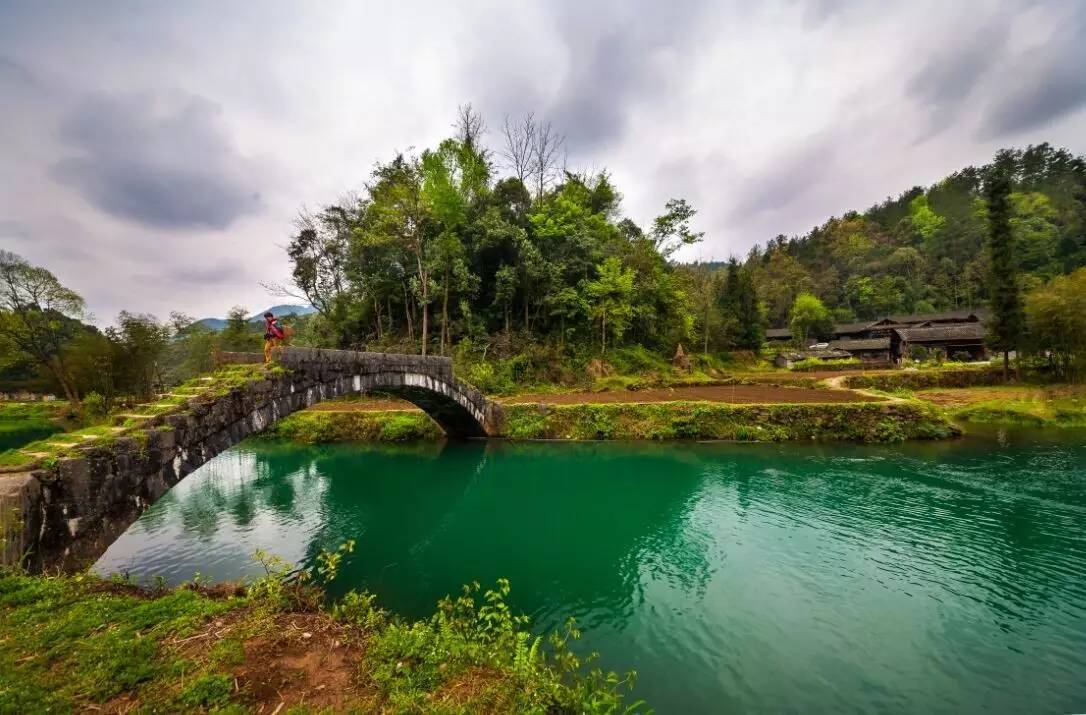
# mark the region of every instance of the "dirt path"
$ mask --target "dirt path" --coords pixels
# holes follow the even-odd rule
[[[527,394],[497,398],[502,404],[531,404],[542,403],[558,405],[620,403],[651,403],[673,401],[708,401],[735,404],[794,403],[837,403],[882,401],[880,397],[851,390],[796,387],[781,385],[737,385],[733,386],[693,386],[625,391]],[[377,411],[418,409],[406,401],[383,397],[364,397],[347,401],[324,402],[309,409],[316,411]]]
[[[650,389],[635,391],[586,392],[562,394],[528,394],[498,399],[505,404],[543,403],[554,404],[624,403],[646,403],[682,400],[696,401],[701,400],[737,404],[782,403],[831,403],[880,401],[878,397],[863,395],[851,390],[810,388],[779,385],[736,385],[732,386],[698,386]]]

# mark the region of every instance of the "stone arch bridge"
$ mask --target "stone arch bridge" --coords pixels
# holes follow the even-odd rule
[[[231,387],[185,396],[183,403],[158,414],[132,415],[130,421],[138,422],[109,439],[91,440],[56,457],[0,474],[0,547],[5,565],[22,561],[32,570],[77,569],[92,563],[150,505],[183,478],[221,452],[296,411],[334,397],[376,391],[400,396],[424,410],[453,438],[483,438],[501,435],[505,418],[500,405],[487,399],[480,391],[454,378],[451,358],[287,347],[278,349],[274,365]],[[260,355],[224,353],[219,361],[229,363],[262,362]]]

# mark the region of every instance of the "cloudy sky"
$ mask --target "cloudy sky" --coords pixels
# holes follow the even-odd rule
[[[852,2],[848,0],[779,0],[767,2],[531,0],[523,2],[67,2],[0,0],[0,245],[50,269],[85,296],[100,325],[124,308],[165,315],[174,308],[199,316],[223,314],[233,304],[258,310],[276,301],[259,284],[287,277],[283,249],[300,206],[316,207],[362,185],[376,160],[387,160],[398,150],[431,146],[448,134],[458,104],[472,102],[496,130],[504,115],[533,110],[565,131],[572,168],[608,168],[623,193],[625,213],[644,223],[675,195],[697,206],[706,241],[683,254],[686,259],[724,258],[781,233],[801,233],[830,216],[935,180],[961,166],[986,162],[998,148],[1045,141],[1086,153],[1086,2],[1075,0]]]

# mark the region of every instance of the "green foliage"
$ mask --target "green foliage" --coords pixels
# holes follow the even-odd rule
[[[93,583],[82,579],[9,576],[0,576],[0,630],[7,635],[0,642],[0,712],[35,712],[47,707],[69,711],[75,701],[101,703],[123,693],[140,692],[147,684],[169,678],[176,664],[163,650],[163,641],[187,636],[209,618],[235,607],[233,602],[208,600],[191,591],[176,591],[155,600],[125,594],[124,590],[92,589]]]
[[[308,412],[295,412],[273,425],[264,433],[270,438],[280,438],[306,444],[314,444],[353,441],[401,442],[422,439],[434,439],[443,435],[440,429],[424,412],[372,412],[358,411],[342,412],[316,411]]]
[[[292,268],[292,285],[281,290],[307,299],[319,312],[306,339],[326,347],[377,347],[399,352],[438,351],[446,355],[459,340],[506,342],[516,333],[580,350],[597,338],[600,352],[622,340],[668,349],[689,335],[692,323],[687,297],[668,258],[677,248],[699,241],[702,235],[691,227],[696,212],[684,199],[671,199],[647,232],[620,216],[620,195],[606,173],[575,174],[558,170],[557,139],[548,125],[529,120],[536,154],[530,171],[525,163],[516,176],[501,177],[477,135],[463,132],[415,155],[400,154],[376,167],[369,183],[352,199],[303,216],[287,250]],[[513,356],[500,349],[498,360]]]
[[[598,278],[585,284],[585,291],[588,297],[589,314],[600,323],[601,351],[606,352],[608,335],[612,337],[612,342],[619,341],[627,329],[634,314],[634,309],[630,302],[634,292],[634,271],[623,268],[619,258],[610,257],[597,267]]]
[[[964,422],[988,424],[1015,425],[1050,428],[1081,428],[1086,426],[1086,395],[1081,390],[1065,393],[1059,390],[1035,389],[1032,394],[1021,394],[1021,388],[1013,388],[1018,393],[1001,396],[993,395],[991,399],[982,400],[948,410],[953,419]],[[992,393],[991,388],[985,392]]]
[[[220,674],[205,673],[194,680],[179,695],[177,702],[189,708],[211,708],[229,703],[234,681],[228,675]]]
[[[52,273],[44,268],[33,266],[15,254],[0,249],[0,345],[5,355],[4,362],[8,363],[14,357],[25,359],[48,373],[62,389],[68,400],[78,406],[80,396],[62,350],[63,346],[85,329],[78,319],[85,316],[85,303],[81,296],[62,285]]]
[[[793,304],[790,315],[790,328],[794,339],[799,347],[806,347],[812,338],[820,338],[828,336],[833,331],[833,320],[829,312],[818,298],[808,293],[801,293],[796,298]]]
[[[801,372],[812,371],[833,370],[854,369],[863,367],[863,363],[859,359],[853,358],[825,360],[814,358],[810,358],[798,361],[792,365],[791,370]]]
[[[992,315],[988,323],[989,343],[994,347],[1005,352],[1018,349],[1022,338],[1024,323],[1017,264],[1011,224],[1010,192],[1011,188],[1010,170],[1005,166],[1005,162],[999,162],[987,180],[985,189],[990,233],[988,247],[990,260],[991,300]]]
[[[635,674],[605,673],[593,665],[595,654],[582,658],[570,648],[580,634],[572,620],[546,640],[529,632],[527,618],[514,613],[508,604],[510,586],[504,578],[485,592],[476,584],[465,587],[459,596],[442,599],[430,618],[410,623],[391,616],[379,607],[372,593],[350,591],[340,600],[325,604],[322,591],[308,582],[311,577],[276,558],[262,553],[269,575],[250,585],[246,597],[211,597],[192,587],[154,593],[139,590],[121,578],[108,582],[85,576],[49,578],[0,574],[0,712],[97,711],[112,700],[142,712],[245,712],[252,694],[237,688],[233,668],[246,662],[246,639],[267,637],[283,610],[304,610],[317,619],[334,619],[366,644],[358,661],[360,700],[343,702],[347,711],[377,709],[396,712],[448,712],[438,697],[468,678],[481,683],[461,706],[466,712],[633,712],[642,708],[641,702],[625,703],[623,695],[634,685]],[[317,569],[325,568],[351,549],[346,544],[335,551],[322,551]],[[206,630],[212,621],[230,613],[231,626]],[[196,650],[184,644],[209,637]],[[290,595],[302,592],[317,597],[300,599]]]
[[[635,674],[606,673],[591,666],[595,653],[584,660],[573,653],[569,644],[581,636],[572,620],[548,638],[550,649],[543,648],[543,639],[528,632],[528,618],[514,614],[506,601],[511,589],[507,580],[500,578],[494,588],[483,591],[478,583],[465,586],[459,596],[442,599],[431,619],[408,624],[390,618],[375,607],[369,594],[355,595],[338,612],[339,616],[373,628],[385,624],[369,644],[363,666],[368,677],[376,684],[391,710],[401,712],[426,711],[433,692],[473,671],[500,674],[500,678],[492,677],[474,704],[477,709],[506,712],[584,712],[588,713],[631,712],[641,709],[640,701],[624,707],[622,691],[634,687]]]
[[[562,439],[585,440],[610,439],[704,439],[750,441],[833,440],[876,442],[940,438],[953,435],[957,432],[940,414],[920,403],[771,404],[763,405],[737,405],[703,402],[671,402],[634,404],[588,404],[553,406],[506,405],[507,436],[516,439]]]
[[[802,237],[778,237],[751,252],[745,264],[752,269],[772,326],[785,324],[791,304],[799,292],[814,293],[841,322],[848,322],[846,310],[860,320],[902,313],[921,313],[980,306],[1008,295],[1004,278],[997,287],[990,278],[992,258],[986,249],[991,234],[984,179],[1000,172],[1007,176],[1008,190],[1000,243],[1012,257],[999,259],[1013,266],[1025,291],[1059,274],[1086,265],[1086,160],[1044,143],[1022,150],[1003,150],[989,166],[965,168],[926,188],[916,187],[863,211],[832,218]]]
[[[97,392],[90,392],[84,398],[84,407],[86,415],[89,419],[99,419],[106,416],[109,409],[105,398]]]
[[[1048,350],[1047,362],[1057,377],[1073,382],[1081,381],[1086,374],[1086,268],[1081,268],[1068,276],[1055,278],[1048,284],[1032,291],[1026,296],[1025,307],[1028,341],[1034,354],[1042,354]]]
[[[957,388],[962,387],[995,385],[1004,382],[1001,374],[987,366],[969,367],[946,366],[929,370],[913,371],[901,371],[868,375],[849,375],[844,382],[849,388],[876,389],[891,392],[902,390],[914,390],[940,387]]]
[[[261,336],[250,324],[248,318],[248,311],[244,307],[236,306],[228,311],[226,325],[218,336],[218,348],[223,351],[232,352],[255,352],[259,350],[261,345]]]

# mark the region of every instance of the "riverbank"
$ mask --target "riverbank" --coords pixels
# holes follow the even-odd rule
[[[1051,428],[1069,428],[1086,427],[1086,386],[1055,385],[1048,386],[1008,385],[1001,386],[919,390],[911,394],[916,398],[939,406],[954,422]]]
[[[0,453],[5,451],[65,430],[68,426],[63,419],[67,403],[47,402],[0,402]]]
[[[828,403],[735,404],[701,401],[577,403],[568,404],[536,403],[505,404],[505,436],[512,439],[611,440],[726,440],[760,442],[803,441],[851,441],[871,443],[899,442],[910,439],[942,439],[960,434],[939,410],[919,401],[876,401],[872,397],[867,401]],[[267,436],[311,444],[347,441],[400,441],[440,437],[440,431],[423,412],[411,410],[326,409],[298,412],[283,419],[269,429]]]
[[[632,685],[633,676],[589,672],[565,646],[575,631],[565,631],[545,653],[540,639],[527,632],[527,620],[512,615],[505,603],[509,585],[502,581],[491,592],[470,586],[459,598],[442,600],[432,618],[411,622],[400,621],[378,607],[369,594],[354,592],[326,606],[317,587],[284,581],[282,567],[269,560],[272,574],[246,589],[230,586],[151,591],[89,576],[59,577],[0,575],[0,712],[145,712],[209,711],[225,713],[393,712],[488,713],[552,711],[609,712],[624,708],[622,692]],[[343,548],[329,558],[343,557]]]

